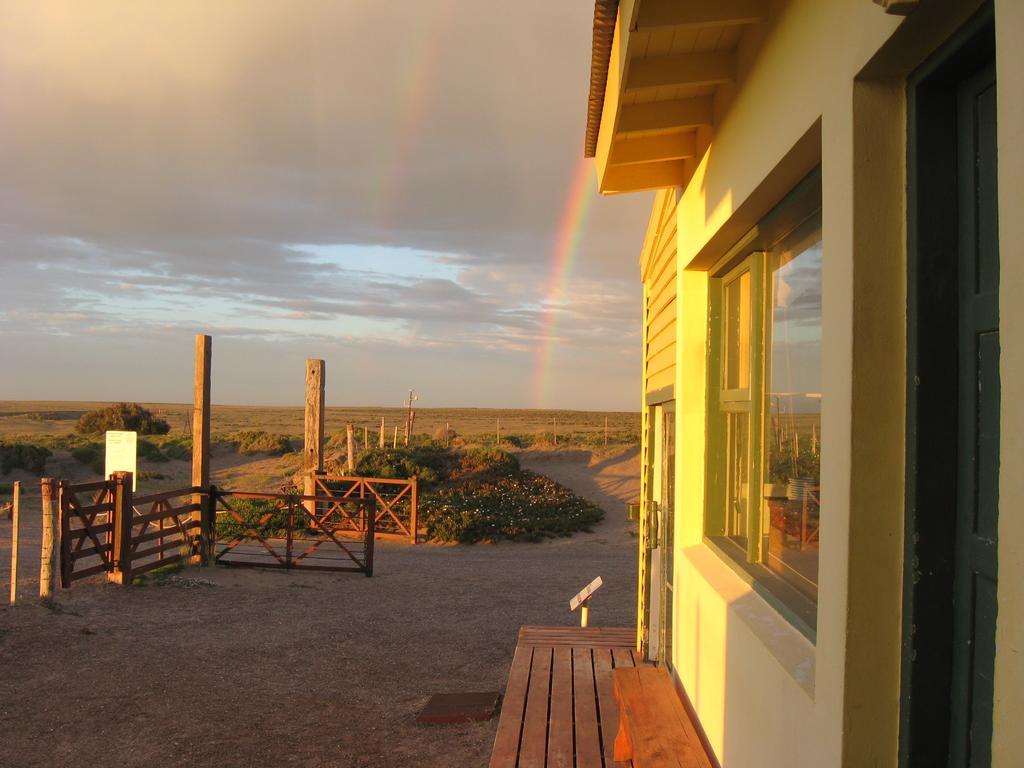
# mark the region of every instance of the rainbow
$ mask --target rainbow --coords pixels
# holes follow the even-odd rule
[[[374,205],[374,216],[379,226],[386,228],[392,223],[408,171],[414,160],[413,156],[427,116],[431,97],[435,89],[438,65],[446,46],[446,36],[450,26],[448,22],[452,14],[452,1],[438,3],[431,12],[429,26],[420,27],[415,43],[403,69],[402,79],[398,89],[398,116],[390,152],[377,188]]]
[[[565,308],[567,284],[579,250],[580,236],[584,227],[593,197],[594,182],[593,161],[583,158],[575,169],[559,223],[553,250],[551,268],[541,304],[543,314],[534,364],[531,389],[533,407],[539,408],[545,405],[548,386],[551,378],[553,353],[558,339],[558,321]]]

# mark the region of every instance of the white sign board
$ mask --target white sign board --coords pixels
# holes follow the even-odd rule
[[[108,479],[113,472],[131,472],[133,477],[133,493],[137,488],[138,473],[137,468],[137,433],[133,431],[106,431],[105,476]]]
[[[594,580],[570,600],[569,604],[572,611],[575,611],[577,607],[588,599],[599,588],[604,584],[600,576]]]

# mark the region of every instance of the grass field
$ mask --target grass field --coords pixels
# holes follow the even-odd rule
[[[556,427],[559,436],[584,435],[603,438],[606,419],[611,439],[624,443],[640,432],[640,414],[635,412],[590,412],[566,410],[498,409],[455,408],[447,409],[425,409],[416,410],[415,433],[431,435],[448,424],[458,435],[468,438],[494,438],[499,421],[502,435],[534,435],[549,433]],[[110,404],[97,402],[0,401],[0,439],[39,436],[58,436],[72,434],[77,420],[84,412]],[[213,405],[212,410],[212,432],[216,435],[226,435],[245,430],[262,430],[298,438],[303,432],[303,409],[299,407]],[[353,423],[360,434],[364,427],[377,432],[382,416],[386,421],[386,434],[390,435],[396,425],[401,436],[405,417],[405,409],[368,407],[327,407],[326,412],[326,430],[328,434],[344,429],[347,423]],[[191,411],[191,404],[143,403],[143,405],[171,423],[171,435],[186,435]]]

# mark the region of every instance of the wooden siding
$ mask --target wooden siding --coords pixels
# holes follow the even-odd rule
[[[644,376],[645,394],[673,386],[675,377],[676,341],[676,195],[673,189],[660,192],[656,197],[641,262],[641,272],[645,290],[644,323]]]

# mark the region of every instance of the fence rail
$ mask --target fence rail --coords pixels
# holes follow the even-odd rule
[[[279,494],[230,491],[211,488],[209,493],[212,507],[217,518],[217,537],[214,561],[222,565],[347,572],[360,572],[372,577],[376,511],[376,500],[372,498],[340,499],[315,495]],[[362,526],[350,526],[350,520],[362,520]],[[238,502],[257,502],[246,507]]]
[[[345,514],[343,505],[336,510],[336,506],[346,501],[373,499],[376,503],[374,522],[376,536],[406,538],[413,544],[417,543],[418,533],[418,478],[399,479],[334,476],[314,472],[308,477],[306,486],[307,492],[326,499],[323,510],[317,507],[316,514],[340,512],[341,526],[361,533],[365,526],[365,518]]]
[[[60,538],[60,583],[65,589],[80,579],[105,573],[110,581],[128,584],[133,578],[164,566],[185,562],[311,570],[361,572],[372,576],[374,544],[379,520],[388,519],[387,530],[415,531],[416,481],[363,480],[339,490],[325,485],[323,491],[306,495],[236,491],[192,486],[139,496],[133,494],[131,473],[115,473],[108,480],[77,484],[59,482],[57,491]],[[404,498],[411,504],[411,529],[398,510]],[[392,492],[382,491],[372,484],[401,486]]]

